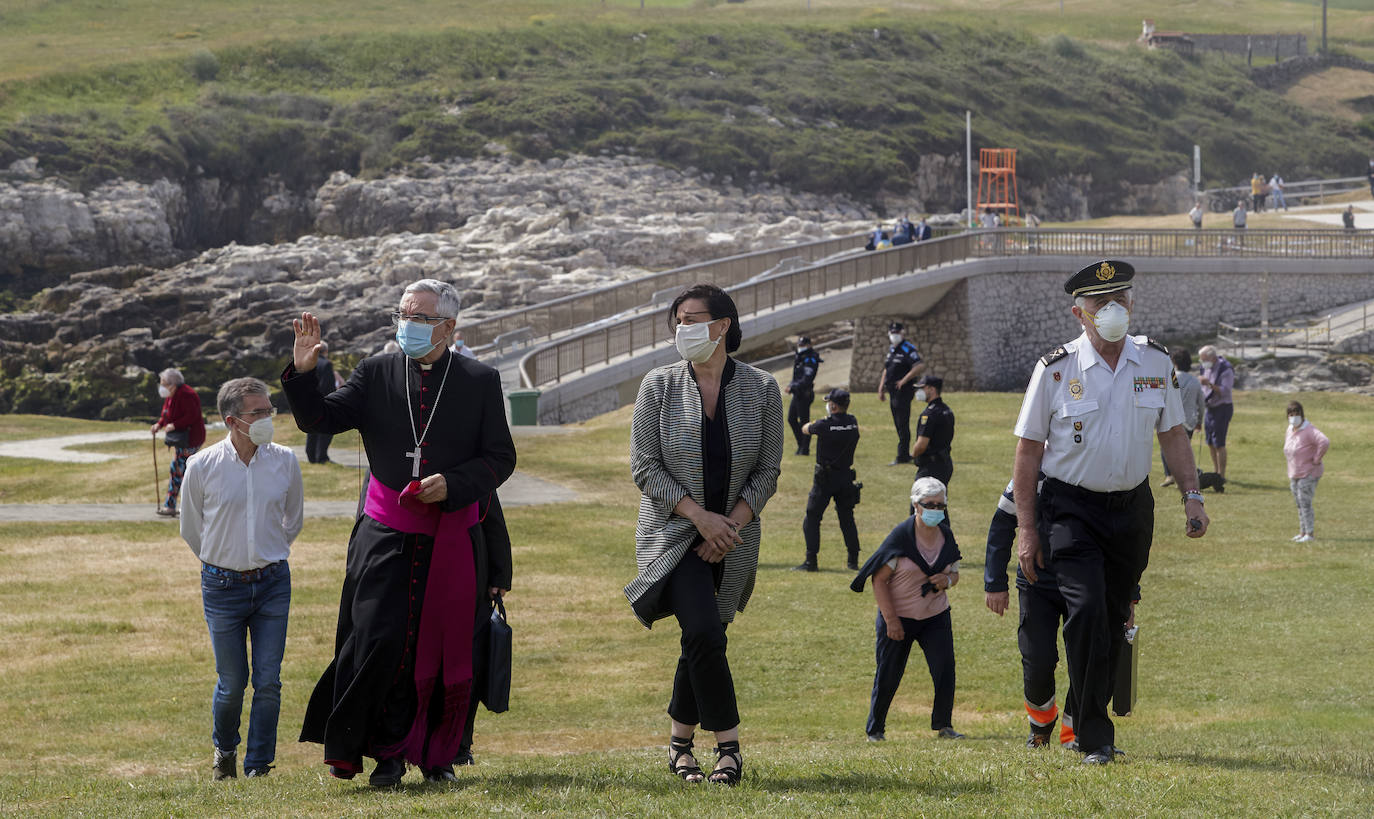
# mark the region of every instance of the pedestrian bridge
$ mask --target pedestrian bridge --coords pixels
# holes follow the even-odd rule
[[[693,281],[711,281],[729,290],[739,307],[744,340],[741,355],[806,328],[843,319],[856,320],[854,364],[848,382],[863,390],[876,383],[888,320],[902,320],[931,367],[953,390],[1014,390],[1023,387],[1036,357],[1079,332],[1061,286],[1068,273],[1102,257],[1132,262],[1138,272],[1132,330],[1167,342],[1214,335],[1220,321],[1237,325],[1276,321],[1374,297],[1374,231],[1316,230],[1139,230],[1001,229],[965,232],[874,252],[862,252],[863,237],[856,235],[707,262],[510,313],[464,329],[478,344],[522,322],[547,341],[532,348],[519,360],[522,385],[539,389],[540,423],[565,423],[584,419],[632,402],[644,372],[677,359],[666,317],[667,299]]]

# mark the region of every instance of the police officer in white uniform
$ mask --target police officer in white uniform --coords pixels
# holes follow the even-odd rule
[[[1034,369],[1015,428],[1018,438],[1014,476],[1020,569],[1032,584],[1038,577],[1036,570],[1051,562],[1068,611],[1064,631],[1077,739],[1086,764],[1106,764],[1120,754],[1107,708],[1133,595],[1148,561],[1154,524],[1154,501],[1148,483],[1155,435],[1166,458],[1179,464],[1176,474],[1184,503],[1186,535],[1201,538],[1209,526],[1183,421],[1179,386],[1165,347],[1143,336],[1128,336],[1134,269],[1126,262],[1107,260],[1087,266],[1069,278],[1064,290],[1075,298],[1072,313],[1083,327],[1083,334],[1041,358]],[[1040,470],[1046,477],[1038,496],[1038,518],[1036,483]]]

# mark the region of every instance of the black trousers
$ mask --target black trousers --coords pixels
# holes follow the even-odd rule
[[[328,450],[333,438],[333,434],[307,433],[305,446],[308,462],[313,463],[323,463],[328,461]]]
[[[915,392],[915,388],[903,388],[889,393],[889,404],[895,428],[898,436],[896,460],[906,462],[911,460],[911,442],[910,423],[911,407]]]
[[[876,668],[866,731],[869,735],[884,732],[887,713],[904,674],[913,642],[918,642],[924,654],[934,686],[930,726],[933,731],[952,726],[952,710],[955,688],[955,662],[950,611],[946,611],[925,620],[901,618],[904,635],[903,641],[892,641],[887,635],[887,625],[880,611],[876,620]]]
[[[852,470],[824,469],[818,468],[813,479],[813,484],[809,494],[802,528],[806,547],[806,561],[815,564],[820,546],[820,522],[827,507],[833,498],[840,529],[843,536],[849,562],[857,561],[860,546],[854,517],[855,495]]]
[[[1070,682],[1069,704],[1080,749],[1088,751],[1115,744],[1114,727],[1106,709],[1114,687],[1115,668],[1124,643],[1124,625],[1130,615],[1130,605],[1148,560],[1154,525],[1154,504],[1147,480],[1131,490],[1105,493],[1094,492],[1048,478],[1041,491],[1039,525],[1043,548],[1047,546],[1067,612],[1063,628]]]
[[[814,399],[814,391],[808,388],[804,389],[798,388],[791,391],[791,399],[789,403],[787,419],[797,443],[798,449],[802,454],[809,454],[811,436],[802,434],[802,426],[810,421],[810,409]]]
[[[740,723],[732,677],[726,656],[726,624],[721,622],[716,603],[716,574],[712,564],[707,563],[693,549],[689,549],[670,576],[664,591],[664,598],[676,617],[681,629],[681,652],[674,679],[672,697],[667,710],[671,718],[686,725],[700,725],[704,730],[721,731],[736,727]]]
[[[1020,617],[1017,634],[1023,669],[1023,691],[1028,714],[1033,728],[1045,729],[1053,726],[1056,694],[1055,673],[1059,660],[1058,643],[1061,620],[1067,618],[1068,611],[1063,596],[1056,590],[1032,585],[1026,588],[1018,588]],[[1065,726],[1072,731],[1073,725],[1072,709],[1073,689],[1071,684],[1062,711]]]

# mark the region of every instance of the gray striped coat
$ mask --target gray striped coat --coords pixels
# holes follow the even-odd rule
[[[635,535],[638,575],[624,590],[637,616],[646,627],[668,614],[657,599],[666,580],[698,533],[691,521],[672,512],[685,495],[706,506],[701,428],[703,413],[700,392],[685,360],[649,371],[641,383],[633,415],[631,453],[632,478],[642,492]],[[779,386],[771,374],[737,361],[735,372],[722,391],[730,451],[729,500],[745,499],[756,517],[739,531],[743,542],[726,555],[716,604],[722,622],[732,622],[736,611],[744,610],[754,586],[759,554],[761,512],[776,489],[783,449],[783,413]]]

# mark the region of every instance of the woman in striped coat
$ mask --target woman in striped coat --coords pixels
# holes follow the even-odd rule
[[[681,651],[668,710],[672,723],[669,769],[689,783],[706,779],[692,753],[695,726],[716,733],[718,762],[708,779],[733,786],[743,774],[738,738],[739,717],[726,652],[725,627],[746,604],[754,586],[760,543],[759,514],[776,489],[783,447],[783,417],[780,390],[772,375],[730,358],[742,342],[737,309],[728,294],[713,285],[699,284],[678,295],[667,314],[683,361],[655,369],[643,378],[635,406],[631,447],[631,474],[642,493],[636,530],[637,577],[624,590],[636,615],[647,628],[657,619],[675,616],[682,630]]]

